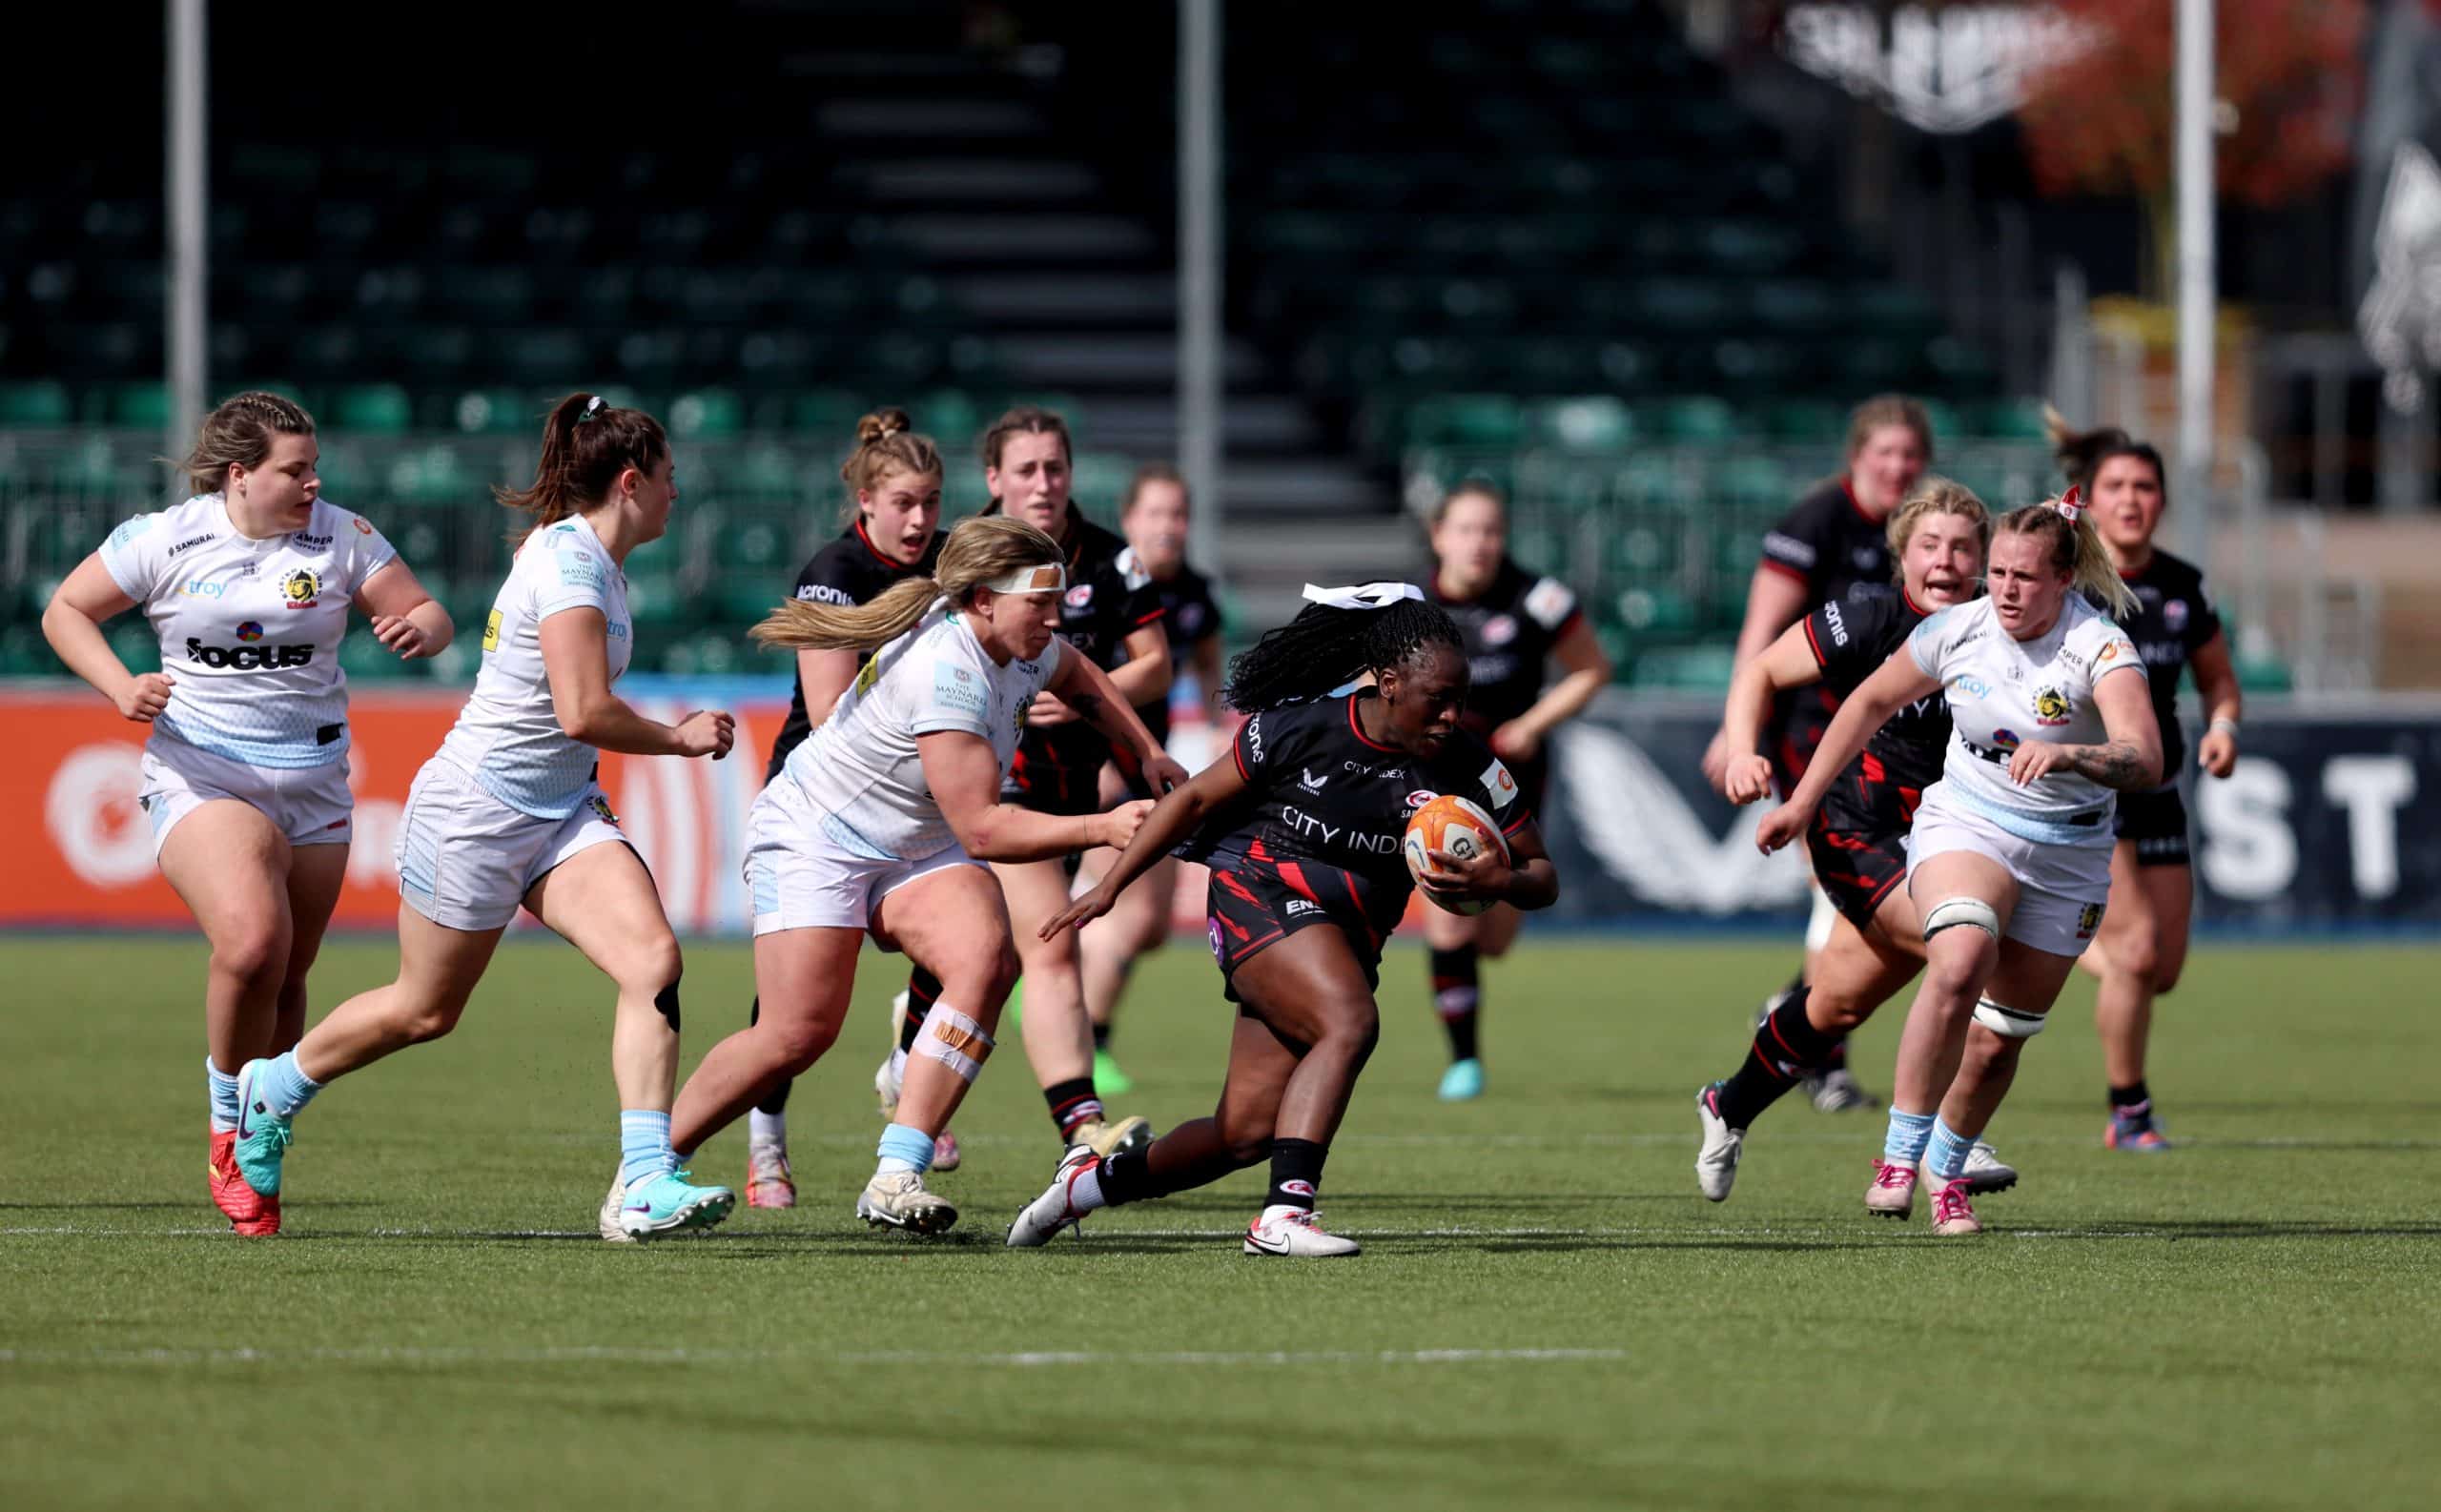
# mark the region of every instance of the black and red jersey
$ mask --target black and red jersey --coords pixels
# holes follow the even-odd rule
[[[2176,698],[2180,683],[2195,653],[2222,633],[2223,626],[2208,594],[2200,567],[2158,548],[2141,572],[2121,575],[2140,600],[2135,614],[2112,617],[2135,644],[2144,661],[2161,735],[2165,785],[2174,782],[2185,762],[2184,735],[2177,717]]]
[[[1367,687],[1349,694],[1262,711],[1241,725],[1232,741],[1231,757],[1250,789],[1244,801],[1209,820],[1179,851],[1221,872],[1243,869],[1274,874],[1330,912],[1362,914],[1384,936],[1395,926],[1413,889],[1401,848],[1409,816],[1435,796],[1454,793],[1478,803],[1512,837],[1532,821],[1512,774],[1480,739],[1461,729],[1428,761],[1366,738],[1358,720],[1359,705],[1376,695]],[[1346,896],[1298,885],[1309,868]]]
[[[1819,606],[1801,622],[1806,642],[1823,674],[1821,685],[1842,700],[1881,667],[1930,612],[1902,592],[1860,591]],[[1939,778],[1952,725],[1944,700],[1938,694],[1900,708],[1871,737],[1851,770],[1861,770],[1869,780],[1905,790],[1910,813],[1917,794]]]
[[[1858,589],[1894,596],[1893,568],[1884,521],[1876,521],[1858,504],[1845,478],[1828,480],[1809,492],[1764,536],[1760,566],[1800,583],[1809,603],[1843,601]],[[1775,700],[1767,728],[1769,753],[1783,794],[1794,789],[1837,706],[1839,693],[1825,684],[1790,690]]]
[[[1197,646],[1221,634],[1221,615],[1208,579],[1183,562],[1171,578],[1153,580],[1152,592],[1159,605],[1174,668],[1182,668]],[[1169,699],[1165,698],[1140,706],[1138,711],[1156,740],[1166,744],[1170,731]]]
[[[1444,597],[1436,582],[1427,584],[1427,596],[1457,624],[1469,668],[1470,685],[1463,726],[1482,736],[1527,712],[1541,696],[1549,659],[1557,644],[1583,617],[1574,592],[1556,579],[1533,576],[1504,557],[1490,584],[1477,598],[1462,601]]]
[[[851,606],[868,603],[889,587],[909,577],[933,573],[946,534],[937,531],[919,563],[908,565],[883,554],[872,544],[859,520],[808,561],[797,578],[792,594],[796,600]],[[810,733],[811,725],[801,675],[792,675],[792,697],[789,713],[774,742],[766,775],[767,783],[778,774],[789,754]]]
[[[1136,630],[1161,623],[1162,609],[1150,579],[1122,539],[1072,511],[1068,537],[1067,589],[1062,602],[1059,634],[1105,671],[1126,664],[1125,640]],[[1094,810],[1036,801],[1040,794],[1093,794],[1102,764],[1115,754],[1108,739],[1092,723],[1081,720],[1024,730],[1004,791],[1029,806],[1062,812],[1089,812]]]

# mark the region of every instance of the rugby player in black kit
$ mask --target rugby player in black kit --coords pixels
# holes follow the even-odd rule
[[[1930,417],[1921,402],[1885,394],[1864,401],[1851,415],[1845,473],[1812,489],[1765,537],[1733,662],[1741,670],[1803,615],[1821,603],[1841,600],[1856,589],[1889,593],[1893,562],[1885,540],[1888,519],[1913,490],[1934,454]],[[1777,793],[1792,793],[1837,707],[1838,695],[1825,684],[1784,691],[1774,701],[1765,747]],[[1844,1046],[1809,1084],[1818,1110],[1834,1112],[1875,1105],[1848,1073]],[[1807,934],[1805,967],[1762,1011],[1767,1017],[1810,977],[1814,955],[1827,937],[1835,910],[1818,891]],[[1733,751],[1717,735],[1702,763],[1706,777],[1718,787]]]
[[[1084,519],[1070,498],[1074,455],[1065,422],[1053,411],[1020,405],[1003,414],[985,434],[980,448],[992,501],[985,514],[1005,513],[1047,533],[1068,551],[1067,582],[1058,633],[1074,648],[1109,672],[1118,693],[1139,711],[1165,702],[1172,676],[1159,598],[1120,538]],[[1153,1133],[1146,1119],[1107,1114],[1095,1080],[1095,1051],[1075,935],[1042,936],[1038,927],[1067,906],[1077,858],[993,865],[1008,906],[1023,974],[1021,1019],[1025,1050],[1062,1143],[1106,1153],[1147,1142]],[[1028,709],[1018,750],[1003,788],[1004,800],[1037,812],[1074,817],[1102,811],[1099,776],[1115,751],[1107,737],[1051,694],[1043,694]],[[912,973],[898,1052],[875,1075],[888,1102],[885,1077],[913,1044],[941,984],[921,971]]]
[[[944,537],[938,528],[943,468],[933,440],[912,433],[906,411],[884,408],[859,420],[857,447],[840,470],[850,494],[845,531],[810,557],[795,580],[794,599],[851,606],[867,603],[899,581],[933,571]],[[772,746],[765,779],[767,786],[853,679],[863,658],[851,650],[798,651],[790,708]],[[748,1204],[759,1208],[793,1208],[796,1194],[788,1154],[785,1114],[793,1081],[781,1080],[749,1114]],[[933,1170],[954,1170],[960,1159],[954,1137],[944,1133],[936,1143]],[[759,1019],[759,996],[749,1012],[749,1025]]]
[[[1815,878],[1838,911],[1810,978],[1784,995],[1755,1031],[1745,1060],[1734,1074],[1703,1088],[1696,1098],[1704,1136],[1696,1166],[1701,1191],[1713,1201],[1725,1200],[1734,1180],[1748,1125],[1784,1093],[1827,1066],[1848,1033],[1921,971],[1924,949],[1915,905],[1904,888],[1907,834],[1923,789],[1939,778],[1952,726],[1946,705],[1936,696],[1895,714],[1830,788],[1806,837]],[[1860,587],[1817,607],[1739,671],[1727,700],[1723,730],[1731,750],[1722,791],[1740,805],[1758,801],[1772,791],[1774,762],[1762,751],[1764,717],[1774,695],[1820,686],[1842,698],[1874,674],[1929,613],[1978,594],[1992,523],[1973,493],[1947,480],[1930,479],[1910,497],[1887,525],[1889,547],[1898,562],[1898,586]],[[1999,1190],[2016,1179],[1986,1145],[1978,1147],[1967,1176],[1978,1191]]]
[[[2213,778],[2226,778],[2235,764],[2242,696],[2229,647],[2199,567],[2154,545],[2153,538],[2167,503],[2164,462],[2156,449],[2114,427],[2074,434],[2056,413],[2047,416],[2062,470],[2084,493],[2098,535],[2140,603],[2137,613],[2117,617],[2144,659],[2162,743],[2164,783],[2156,791],[2120,796],[2110,908],[2081,965],[2100,979],[2095,1022],[2103,1050],[2110,1116],[2104,1132],[2105,1147],[2134,1153],[2160,1153],[2171,1147],[2154,1109],[2145,1073],[2153,1000],[2176,987],[2188,950],[2193,895],[2188,816],[2177,781],[2185,751],[2176,705],[2181,677],[2190,666],[2209,722],[2197,750],[2201,770]]]
[[[1215,1114],[1180,1125],[1144,1149],[1105,1157],[1073,1149],[1048,1190],[1019,1214],[1007,1235],[1012,1247],[1037,1247],[1092,1210],[1198,1187],[1269,1158],[1271,1188],[1242,1244],[1246,1255],[1329,1257],[1357,1254],[1356,1241],[1324,1231],[1314,1211],[1329,1145],[1378,1034],[1379,953],[1415,888],[1401,852],[1407,818],[1440,793],[1468,797],[1492,814],[1508,839],[1508,858],[1431,856],[1447,879],[1426,884],[1437,895],[1546,908],[1557,897],[1557,877],[1514,779],[1488,747],[1460,727],[1468,679],[1458,629],[1411,584],[1377,582],[1359,589],[1306,589],[1313,603],[1234,663],[1226,698],[1248,716],[1226,756],[1159,804],[1105,880],[1043,927],[1052,934],[1104,913],[1119,890],[1177,844],[1211,866],[1210,937],[1228,1000],[1240,1005],[1226,1078]]]
[[[1610,677],[1610,665],[1569,587],[1557,580],[1527,573],[1506,555],[1506,501],[1489,486],[1469,481],[1449,494],[1430,517],[1430,545],[1436,567],[1426,591],[1458,627],[1469,666],[1470,692],[1461,726],[1482,739],[1508,766],[1529,808],[1541,814],[1549,766],[1545,741],[1557,725],[1582,712]],[[1443,1101],[1469,1100],[1484,1093],[1485,1073],[1479,1048],[1482,959],[1504,956],[1516,937],[1523,916],[1513,908],[1499,906],[1476,916],[1431,910],[1424,918],[1432,1000],[1448,1037],[1450,1060],[1438,1090]],[[1547,664],[1556,659],[1565,672],[1559,682],[1545,687]]]

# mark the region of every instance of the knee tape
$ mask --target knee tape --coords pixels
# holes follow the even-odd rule
[[[2013,1039],[2028,1039],[2041,1032],[2047,1024],[2047,1013],[2027,1013],[2001,1005],[1987,996],[1979,998],[1973,1014],[1975,1021],[1998,1035]]]
[[[683,969],[679,975],[656,994],[653,1004],[665,1018],[673,1032],[679,1032],[681,1027],[681,1011],[679,985],[683,977]],[[757,996],[755,1011],[759,1014],[759,996]]]
[[[925,1055],[946,1064],[964,1080],[972,1085],[995,1043],[977,1021],[946,1004],[935,1002],[923,1018],[923,1031],[913,1049],[914,1053]]]
[[[1922,935],[1927,941],[1945,929],[1963,926],[1980,929],[1996,941],[2000,935],[2000,922],[1994,908],[1980,899],[1961,896],[1946,899],[1931,908],[1923,917]]]

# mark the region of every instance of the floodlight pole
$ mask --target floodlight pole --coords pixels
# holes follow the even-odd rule
[[[169,413],[166,456],[184,456],[206,403],[207,222],[206,0],[166,0],[169,35],[165,155],[167,296],[164,317]]]
[[[1178,62],[1179,302],[1178,443],[1179,467],[1190,490],[1194,506],[1187,551],[1200,569],[1217,579],[1222,576],[1221,414],[1223,394],[1220,170],[1220,62],[1219,27],[1220,0],[1179,0]]]
[[[2216,281],[2213,126],[2215,0],[2178,0],[2176,16],[2175,141],[2178,254],[2178,368],[2177,485],[2181,495],[2202,506],[2191,518],[2207,526],[2214,517],[2210,488],[2214,426]]]

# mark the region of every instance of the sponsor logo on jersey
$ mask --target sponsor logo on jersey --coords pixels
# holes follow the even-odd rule
[[[2035,695],[2034,705],[2038,724],[2048,726],[2063,725],[2070,722],[2072,715],[2072,705],[2066,695],[2057,687],[2045,687]]]
[[[1440,795],[1435,791],[1425,789],[1417,789],[1407,793],[1404,800],[1405,807],[1410,810],[1417,809],[1429,803]]]
[[[2097,654],[2095,661],[2098,667],[2108,664],[2113,661],[2129,643],[2119,641],[2106,642]]]
[[[360,534],[369,535],[373,534],[373,527],[361,517],[352,519],[353,525]]]
[[[1879,548],[1866,547],[1852,548],[1852,562],[1857,570],[1868,573],[1878,571],[1882,563],[1882,553]]]
[[[299,609],[316,606],[321,583],[318,575],[310,568],[298,568],[287,575],[282,581],[280,585],[287,608]]]
[[[240,642],[251,643],[260,640],[264,632],[260,622],[248,621],[242,623],[236,627],[236,634]]]
[[[1518,633],[1518,624],[1514,618],[1506,614],[1492,616],[1484,623],[1480,633],[1486,644],[1492,646],[1504,645],[1513,641]]]
[[[1315,776],[1308,768],[1301,768],[1301,787],[1308,793],[1319,794],[1330,779],[1330,774],[1325,774],[1320,777]]]
[[[1367,832],[1347,825],[1330,823],[1284,803],[1282,807],[1282,822],[1302,838],[1327,846],[1344,844],[1347,849],[1365,854],[1391,855],[1400,849],[1403,831]]]
[[[973,674],[968,669],[941,664],[935,667],[933,694],[935,705],[941,708],[980,717],[986,714],[988,702],[983,689],[975,684]]]
[[[294,537],[297,544],[302,547],[313,550],[326,549],[331,545],[333,538],[328,535],[318,536],[300,533]]]
[[[188,638],[185,644],[190,661],[215,669],[286,669],[309,664],[315,648],[310,644],[264,645],[242,644],[235,647],[206,645],[199,639]]]
[[[796,599],[802,602],[820,602],[845,606],[854,606],[854,600],[843,590],[825,584],[800,584],[795,591]]]
[[[1263,760],[1262,715],[1258,714],[1249,720],[1244,726],[1241,737],[1250,765],[1260,765]]]
[[[1525,611],[1547,629],[1555,629],[1575,608],[1574,595],[1565,584],[1554,579],[1546,578],[1539,581],[1522,601]]]
[[[2190,612],[2188,604],[2183,600],[2168,600],[2163,604],[2162,615],[2165,626],[2174,633],[2183,631],[2188,622]]]
[[[1324,911],[1317,903],[1303,897],[1292,897],[1287,901],[1284,912],[1290,917],[1321,913]]]
[[[225,584],[201,579],[188,579],[180,584],[179,592],[185,596],[212,599],[221,598],[227,589]]]
[[[597,793],[588,796],[585,800],[585,807],[603,821],[615,827],[621,823],[605,795]]]
[[[2002,727],[1994,729],[1991,741],[1993,746],[2004,751],[2011,751],[2017,748],[2021,743],[2020,737],[2009,729]]]
[[[488,614],[481,644],[482,652],[488,653],[496,650],[500,643],[503,619],[503,612],[495,606]]]
[[[1200,628],[1205,615],[1205,608],[1199,603],[1191,603],[1179,606],[1176,612],[1180,630],[1191,636]]]
[[[1847,644],[1849,638],[1838,603],[1832,601],[1824,605],[1824,620],[1836,644],[1843,646]]]
[[[1495,810],[1505,808],[1519,796],[1519,790],[1511,774],[1503,762],[1495,757],[1478,779],[1478,783],[1491,795]]]
[[[1343,770],[1362,776],[1387,781],[1401,780],[1405,775],[1403,767],[1378,768],[1372,766],[1353,760],[1344,760],[1343,764]]]
[[[1989,696],[1990,686],[1982,679],[1969,675],[1961,675],[1952,679],[1950,684],[1951,688],[1971,697],[1982,698]]]
[[[2088,903],[2083,906],[2078,917],[2077,937],[2082,940],[2091,938],[2097,930],[2104,912],[2104,905],[2098,903]]]
[[[173,558],[194,547],[207,543],[216,539],[216,532],[206,532],[181,541],[172,545],[166,553],[166,558]]]

